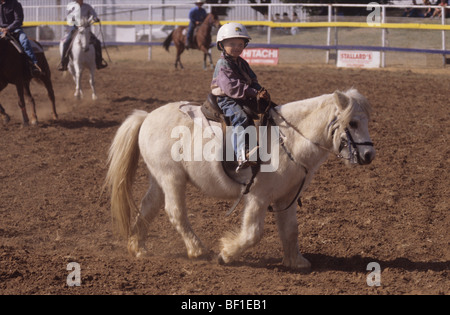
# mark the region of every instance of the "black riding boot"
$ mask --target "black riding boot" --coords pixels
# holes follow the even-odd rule
[[[67,71],[68,69],[69,57],[68,53],[69,45],[64,45],[63,47],[63,51],[61,59],[61,61],[58,67],[58,71]]]
[[[68,66],[69,58],[67,57],[63,57],[61,60],[61,61],[58,67],[58,71],[66,71],[68,70]]]
[[[95,50],[95,52],[96,66],[99,70],[107,67],[109,65],[103,59],[102,54],[102,50],[101,43],[98,39],[93,36],[92,35],[92,39]]]

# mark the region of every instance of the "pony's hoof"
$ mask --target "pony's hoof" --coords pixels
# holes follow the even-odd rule
[[[147,251],[144,246],[141,245],[139,241],[136,237],[130,237],[128,241],[128,251],[130,255],[136,258],[141,258],[146,256],[147,255]]]
[[[217,261],[219,265],[226,265],[226,263],[221,254],[219,254],[217,258]]]
[[[211,252],[206,249],[202,247],[200,247],[200,248],[188,250],[188,257],[191,259],[204,259],[209,256]]]
[[[232,259],[228,259],[223,257],[222,253],[219,253],[217,257],[217,262],[218,264],[223,266],[226,265],[230,265],[228,264],[232,263]]]
[[[3,118],[3,122],[4,124],[8,124],[10,122],[10,118],[9,115],[5,115]]]
[[[298,255],[297,259],[295,261],[291,262],[283,261],[283,265],[296,271],[300,273],[302,273],[307,274],[311,272],[311,263],[301,255]]]

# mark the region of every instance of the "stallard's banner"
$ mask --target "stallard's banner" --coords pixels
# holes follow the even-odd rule
[[[267,48],[249,48],[244,50],[241,56],[244,59],[250,64],[259,64],[272,65],[276,65],[278,64],[279,54],[279,49]]]
[[[372,51],[365,51],[343,50],[339,50],[337,54],[337,67],[346,67],[369,68],[376,68],[380,67],[380,52]]]

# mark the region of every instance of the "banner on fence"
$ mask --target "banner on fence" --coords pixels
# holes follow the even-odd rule
[[[367,51],[345,50],[338,50],[337,55],[337,67],[346,67],[369,68],[376,68],[380,67],[380,52],[376,51]]]
[[[249,48],[244,50],[241,56],[244,59],[250,64],[278,65],[279,56],[279,48]]]

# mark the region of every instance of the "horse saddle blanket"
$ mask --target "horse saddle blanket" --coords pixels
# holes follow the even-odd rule
[[[202,112],[200,104],[196,103],[193,103],[187,102],[181,105],[180,104],[179,110],[183,113],[187,115],[189,117],[200,127],[204,130],[207,128],[211,128],[212,132],[215,136],[220,136],[215,133],[214,134],[214,129],[218,128],[222,131],[222,125],[220,122],[209,120],[206,117]]]
[[[32,40],[30,40],[31,46],[33,50],[33,51],[35,54],[40,53],[44,53],[43,47],[39,44],[36,42]]]
[[[10,42],[19,53],[24,53],[24,52],[23,48],[18,40],[13,36],[10,37]],[[36,54],[39,53],[44,53],[43,47],[39,44],[33,40],[29,40],[30,43],[34,53]]]

